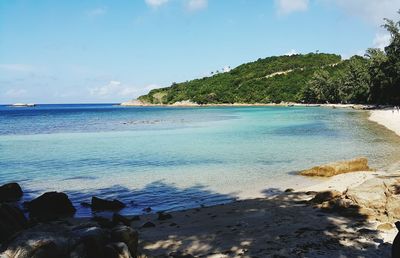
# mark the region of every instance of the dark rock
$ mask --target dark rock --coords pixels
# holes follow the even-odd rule
[[[113,223],[117,225],[117,224],[121,223],[126,226],[130,226],[131,222],[131,220],[117,213],[114,213],[112,219]]]
[[[335,191],[336,190],[332,191],[325,191],[317,193],[313,199],[310,201],[313,203],[320,204],[324,202],[329,201],[333,199],[341,196],[341,194],[339,191]]]
[[[112,221],[110,219],[99,216],[95,216],[91,219],[99,224],[98,225],[102,226],[100,227],[110,228],[115,226],[116,224]]]
[[[79,244],[75,248],[71,253],[71,258],[74,257],[79,258],[83,257],[92,258],[100,258],[102,257],[107,258],[104,255],[104,246],[108,243],[110,239],[108,231],[104,229],[100,228],[96,226],[87,226],[82,228],[78,228],[74,230],[74,238],[76,238]]]
[[[111,240],[115,242],[121,242],[125,243],[129,250],[130,254],[134,257],[136,257],[137,253],[138,243],[138,232],[131,228],[132,227],[124,226],[119,226],[114,228],[113,228],[111,232]]]
[[[91,204],[92,209],[97,210],[119,210],[125,207],[125,204],[115,199],[111,201],[95,197],[92,197]]]
[[[151,207],[146,207],[148,208],[144,208],[143,211],[149,213],[152,211]]]
[[[90,227],[84,228],[75,231],[75,236],[80,240],[77,240],[81,243],[82,247],[81,247],[88,258],[97,258],[104,257],[104,248],[109,240],[109,236],[107,231],[101,228],[97,227]]]
[[[22,197],[23,193],[21,188],[18,183],[10,183],[0,186],[0,202],[10,202],[17,201]]]
[[[68,197],[65,193],[53,192],[48,192],[29,202],[25,202],[24,204],[27,209],[29,213],[30,218],[35,219],[40,221],[53,220],[61,217],[65,217],[72,216],[76,210],[72,204]]]
[[[68,232],[67,227],[55,224],[39,224],[36,226],[22,231],[12,239],[12,241],[3,245],[4,252],[0,254],[0,257],[29,258],[43,258],[66,257],[69,252],[69,248],[70,244],[74,244],[72,240],[70,232]]]
[[[172,217],[172,215],[167,213],[161,212],[159,212],[158,215],[158,220],[164,220],[171,219]]]
[[[315,195],[319,192],[313,191],[308,191],[304,194],[309,195]]]
[[[173,252],[169,254],[170,257],[175,258],[193,258],[196,257],[190,254],[186,254],[179,251],[175,252]]]
[[[149,221],[145,223],[142,225],[142,228],[149,228],[157,226],[153,223]]]
[[[1,204],[0,205],[0,243],[2,243],[7,240],[11,237],[16,233],[24,229],[27,225],[27,220],[24,215],[22,211],[20,209],[9,204],[3,204],[5,203]]]
[[[133,216],[131,219],[131,221],[139,221],[140,219],[140,217],[138,216]]]
[[[284,191],[286,193],[290,193],[294,192],[294,189],[293,188],[289,188]]]
[[[400,257],[400,232],[396,235],[396,236],[393,242],[392,247],[392,256],[393,258],[398,257]],[[396,228],[400,231],[400,220],[395,223]]]
[[[136,255],[131,255],[128,248],[126,244],[122,242],[117,242],[119,243],[112,243],[107,245],[105,249],[105,257],[110,258],[129,258],[136,257]]]
[[[39,244],[33,247],[35,248],[28,257],[31,258],[48,258],[61,257],[64,255],[63,254],[59,247],[54,242],[50,240],[45,240],[47,241],[42,241],[37,243]]]

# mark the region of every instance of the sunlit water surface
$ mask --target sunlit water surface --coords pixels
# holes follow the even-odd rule
[[[24,198],[29,199],[47,191],[67,191],[78,210],[77,216],[87,216],[91,214],[91,209],[80,207],[80,202],[87,201],[94,195],[106,198],[117,198],[128,204],[121,214],[142,214],[142,209],[149,206],[156,210],[174,210],[228,202],[237,197],[262,196],[275,188],[301,185],[305,179],[295,175],[296,171],[323,163],[362,156],[368,157],[373,167],[383,167],[396,159],[400,144],[396,137],[379,126],[367,121],[365,112],[352,110],[320,108],[248,107],[171,108],[167,107],[123,107],[106,104],[102,105],[40,105],[34,108],[15,108],[0,106],[0,183],[18,181],[27,193]]]

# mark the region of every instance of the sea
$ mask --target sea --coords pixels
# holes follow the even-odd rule
[[[0,106],[0,184],[17,181],[25,192],[23,200],[30,200],[47,191],[66,192],[77,209],[76,217],[90,217],[94,212],[89,208],[81,206],[81,202],[89,202],[92,196],[108,199],[119,199],[128,206],[119,212],[126,215],[142,214],[144,208],[150,207],[154,211],[170,211],[226,203],[243,198],[261,197],[282,191],[288,187],[297,187],[312,180],[297,175],[298,171],[320,164],[359,157],[367,157],[372,168],[384,168],[399,159],[399,137],[367,119],[367,111],[318,107],[124,107],[113,104],[45,104],[32,107],[20,107]]]

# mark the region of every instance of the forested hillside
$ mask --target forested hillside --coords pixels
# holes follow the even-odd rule
[[[351,103],[400,104],[400,23],[386,19],[384,27],[391,35],[390,43],[383,51],[379,49],[368,49],[364,57],[355,56],[343,61],[339,55],[311,53],[303,55],[281,56],[269,57],[241,65],[227,72],[218,73],[211,76],[180,83],[174,83],[169,87],[151,90],[147,95],[139,97],[140,101],[152,104],[172,104],[176,102],[188,100],[200,104],[235,103],[276,103],[283,102],[324,103]]]
[[[167,104],[171,104],[178,101],[189,100],[200,104],[217,103],[264,103],[286,101],[299,101],[301,97],[300,93],[304,87],[305,83],[311,78],[315,71],[324,67],[333,66],[341,61],[340,56],[331,54],[309,54],[305,55],[296,55],[290,56],[270,57],[241,65],[230,71],[203,78],[181,83],[174,83],[171,87],[152,90],[149,94],[138,98],[142,101],[155,104],[160,103]]]

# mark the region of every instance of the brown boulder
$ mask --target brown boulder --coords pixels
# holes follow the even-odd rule
[[[342,161],[328,164],[314,167],[313,168],[301,171],[300,172],[299,174],[305,176],[328,177],[334,176],[340,174],[359,171],[369,171],[371,170],[368,165],[368,160],[365,158],[358,158],[353,160],[347,161]]]

